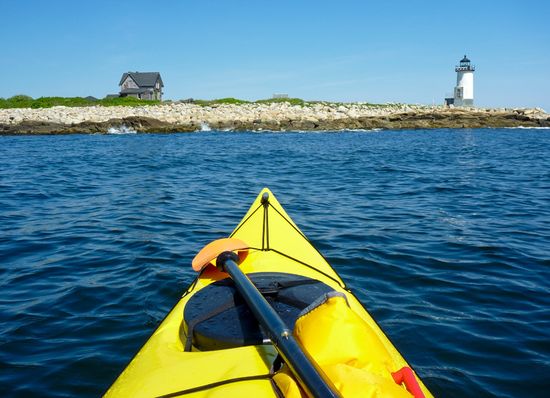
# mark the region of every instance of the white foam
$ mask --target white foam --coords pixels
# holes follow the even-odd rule
[[[135,134],[138,132],[124,125],[123,125],[117,128],[116,127],[112,127],[108,129],[107,134],[113,134],[117,135],[124,134]]]
[[[528,129],[543,130],[550,129],[550,127],[536,126],[538,127],[521,126],[517,127],[514,128],[520,129]],[[513,128],[515,127],[511,127]]]

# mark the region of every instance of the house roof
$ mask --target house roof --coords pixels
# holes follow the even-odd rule
[[[154,87],[158,79],[162,88],[164,86],[159,72],[125,72],[122,76],[118,85],[122,85],[125,79],[129,76],[132,78],[139,87]]]

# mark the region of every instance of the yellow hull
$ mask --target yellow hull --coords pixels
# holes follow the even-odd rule
[[[276,397],[269,374],[271,366],[277,355],[276,350],[270,344],[248,346],[210,351],[184,351],[185,341],[181,339],[187,331],[183,318],[184,308],[193,295],[210,284],[228,276],[208,266],[199,276],[106,393],[105,397],[149,397],[176,396],[209,397]],[[396,369],[409,366],[354,295],[347,289],[345,283],[295,225],[270,191],[264,188],[231,236],[243,240],[252,248],[240,267],[245,273],[268,272],[281,272],[299,275],[319,280],[338,292],[344,293],[352,310],[362,318],[382,343]],[[263,207],[261,197],[266,191],[269,195],[269,207]],[[420,386],[426,398],[432,396],[420,380]]]

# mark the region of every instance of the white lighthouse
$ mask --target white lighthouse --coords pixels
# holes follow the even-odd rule
[[[457,83],[454,89],[454,106],[474,106],[474,76],[475,66],[471,65],[470,61],[465,54],[464,57],[456,67],[455,70],[457,73]]]

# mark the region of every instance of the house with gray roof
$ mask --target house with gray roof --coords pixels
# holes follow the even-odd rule
[[[159,72],[127,72],[122,75],[119,83],[120,89],[120,97],[130,96],[141,99],[150,100],[162,100],[163,89],[164,85]]]

